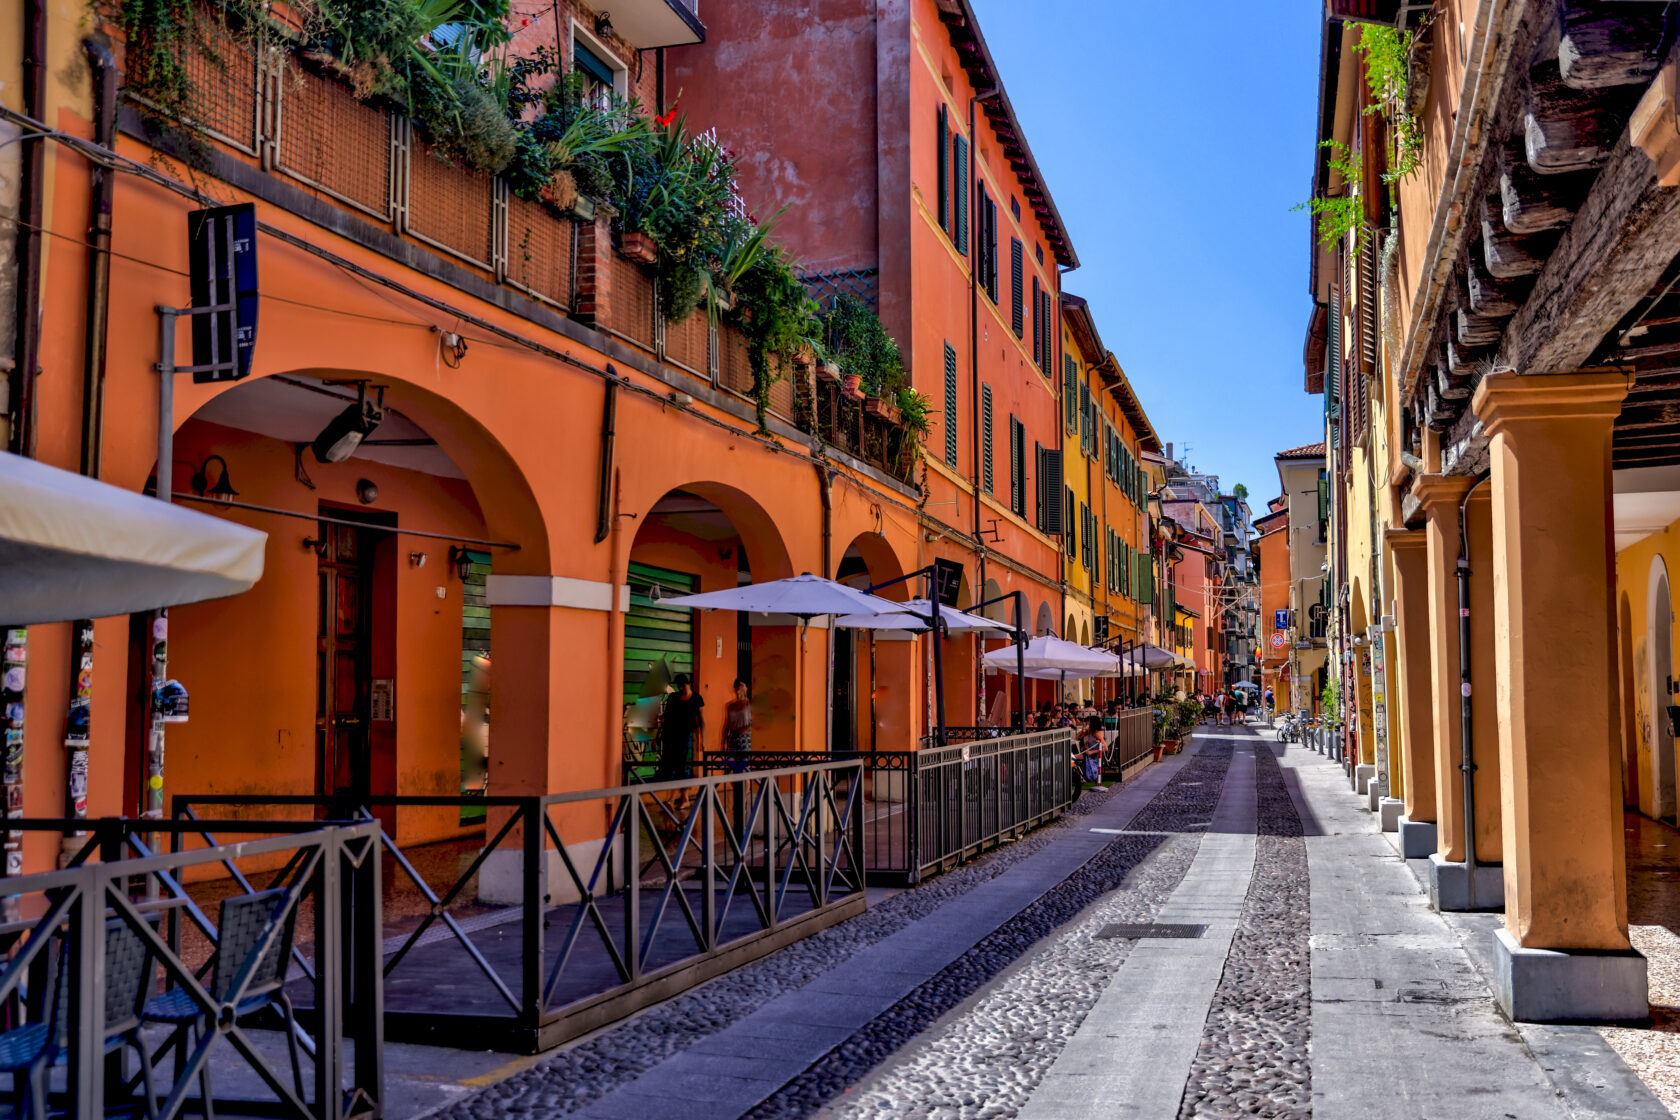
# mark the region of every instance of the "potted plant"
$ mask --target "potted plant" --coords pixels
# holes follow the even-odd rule
[[[658,247],[651,235],[640,231],[624,233],[621,238],[620,251],[626,258],[641,264],[652,264],[657,261]]]
[[[862,385],[862,374],[857,372],[843,372],[842,377],[842,392],[848,398],[854,401],[863,401],[867,397]]]
[[[835,384],[839,382],[841,377],[840,368],[836,363],[827,357],[823,357],[816,363],[816,374],[818,379],[826,383]]]
[[[888,412],[888,402],[879,393],[879,389],[868,391],[864,403],[864,409],[867,414],[883,419],[889,419]]]

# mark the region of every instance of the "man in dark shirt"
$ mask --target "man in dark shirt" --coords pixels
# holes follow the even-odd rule
[[[680,672],[672,680],[676,691],[666,698],[660,725],[660,755],[654,781],[668,781],[691,777],[690,764],[693,746],[699,739],[703,726],[703,699],[693,689],[690,675]]]

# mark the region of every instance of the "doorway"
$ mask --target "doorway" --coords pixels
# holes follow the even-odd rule
[[[377,558],[383,545],[389,552],[388,518],[359,517],[355,511],[324,507],[319,512],[336,520],[319,522],[318,554],[317,699],[316,726],[316,793],[359,801],[376,792],[391,792],[388,782],[376,782],[375,739],[394,740],[394,664],[383,664],[394,657],[394,610],[378,608]]]

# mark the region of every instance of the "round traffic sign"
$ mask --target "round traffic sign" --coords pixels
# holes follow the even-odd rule
[[[1284,634],[1280,632],[1275,632],[1271,637],[1271,644],[1273,648],[1279,649],[1283,648],[1286,643],[1286,639]]]

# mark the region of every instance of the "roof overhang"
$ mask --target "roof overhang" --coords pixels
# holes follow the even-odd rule
[[[977,90],[996,90],[998,94],[980,103],[1011,167],[1022,180],[1024,194],[1046,232],[1054,257],[1063,268],[1074,269],[1080,265],[1069,235],[1028,145],[969,0],[935,0],[941,19],[945,24],[970,81]]]

